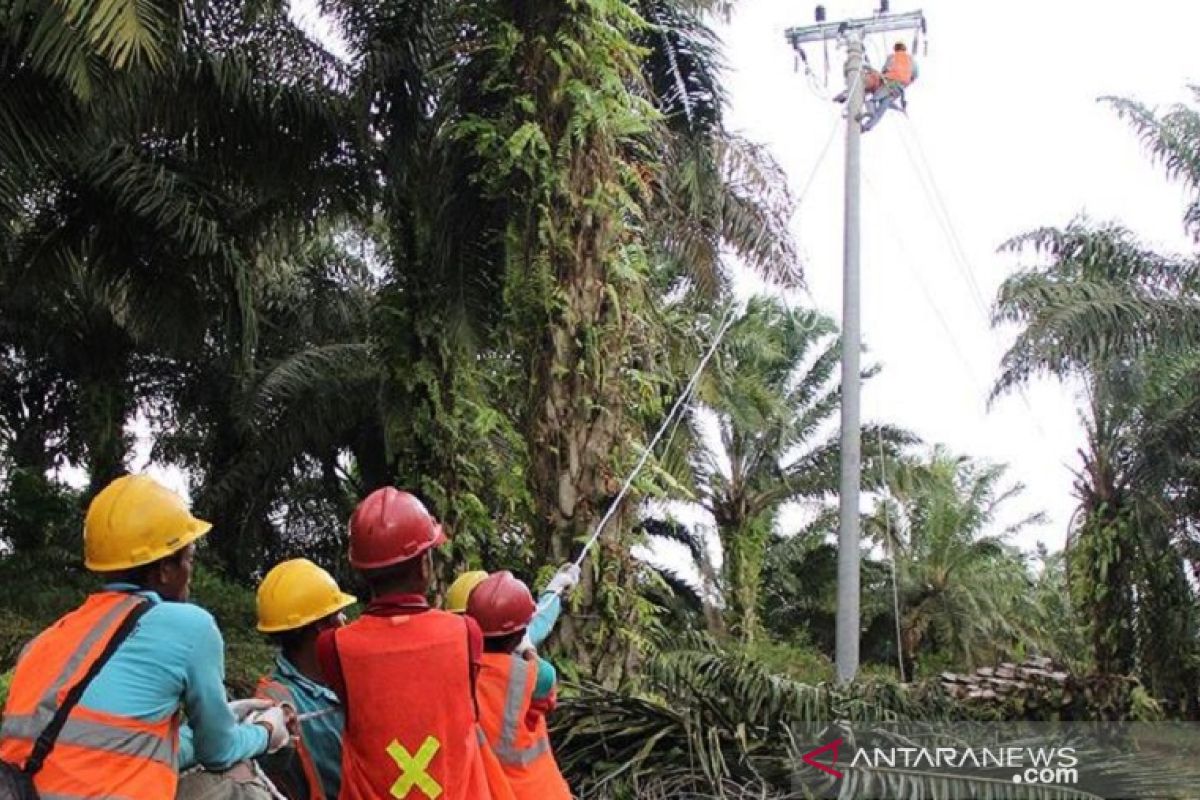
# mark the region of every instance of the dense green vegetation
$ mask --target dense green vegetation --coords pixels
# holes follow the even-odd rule
[[[820,312],[761,297],[738,309],[730,290],[735,269],[750,269],[782,288],[802,284],[786,180],[766,152],[727,129],[715,16],[731,5],[713,0],[325,0],[321,7],[347,57],[298,29],[284,3],[101,0],[86,4],[0,1],[0,673],[24,642],[93,587],[79,563],[81,512],[97,489],[145,457],[185,475],[197,513],[214,522],[194,594],[218,616],[230,646],[230,685],[245,690],[270,657],[253,628],[252,584],[276,559],[307,554],[346,580],[345,520],[359,497],[386,483],[416,491],[453,533],[439,566],[441,582],[465,567],[510,568],[534,582],[578,551],[687,382],[707,343],[731,322],[686,414],[652,458],[597,547],[552,650],[573,685],[556,730],[561,758],[584,797],[789,795],[790,726],[829,719],[980,718],[1040,715],[1021,705],[981,708],[950,700],[936,675],[1045,653],[1100,687],[1073,716],[1200,716],[1195,594],[1200,347],[1200,272],[1194,255],[1157,255],[1116,224],[1075,223],[1018,237],[1008,247],[1035,260],[1002,287],[995,320],[1020,327],[996,386],[1000,394],[1044,373],[1085,384],[1089,392],[1070,543],[1065,553],[1021,553],[1011,537],[1036,519],[1009,518],[1005,503],[1021,491],[1002,467],[948,452],[878,419],[865,426],[864,680],[832,689],[837,480],[838,330]],[[1161,116],[1132,102],[1112,101],[1168,172],[1194,194],[1183,224],[1200,239],[1200,113],[1184,107]],[[636,545],[679,542],[690,559],[642,561]],[[712,527],[685,524],[680,504],[703,511]],[[940,785],[933,775],[906,783],[914,793]]]

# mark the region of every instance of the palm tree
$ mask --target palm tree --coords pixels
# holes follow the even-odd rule
[[[728,11],[727,4],[708,0],[642,0],[635,5],[648,27],[637,39],[649,50],[641,68],[649,99],[661,115],[666,132],[664,165],[651,185],[655,195],[649,211],[657,257],[675,277],[682,277],[708,301],[728,296],[732,271],[722,250],[732,251],[740,265],[784,287],[798,287],[803,283],[800,260],[788,228],[794,210],[785,175],[765,149],[728,130],[724,123],[725,94],[722,85],[721,46],[711,26],[711,16]]]
[[[837,529],[838,515],[836,507],[831,506],[797,532],[777,533],[768,546],[759,599],[759,613],[765,632],[773,641],[815,648],[832,662],[836,649]],[[862,661],[886,668],[896,667],[899,648],[894,617],[892,591],[892,572],[888,562],[866,551],[861,562]]]
[[[53,174],[56,161],[71,151],[77,138],[88,128],[85,117],[96,100],[135,71],[159,68],[179,39],[183,3],[177,1],[128,3],[117,0],[104,0],[70,9],[48,0],[29,0],[6,3],[0,13],[0,238],[11,232],[12,223],[47,174]]]
[[[212,335],[209,347],[187,359],[155,364],[150,404],[155,410],[156,456],[185,468],[195,477],[196,502],[210,518],[221,522],[224,529],[214,532],[214,546],[229,574],[248,578],[264,563],[301,553],[341,568],[344,522],[363,493],[364,474],[382,461],[381,371],[369,342],[370,320],[378,299],[378,280],[358,253],[353,234],[337,230],[310,238],[275,264],[270,280],[260,288],[256,301],[257,336],[253,359],[246,369],[240,369],[237,344]]]
[[[803,503],[819,513],[836,494],[838,483],[838,443],[826,430],[839,409],[840,397],[836,376],[840,348],[833,322],[816,312],[788,308],[775,298],[753,297],[743,315],[729,327],[707,376],[701,380],[685,441],[693,454],[691,468],[695,500],[714,520],[722,557],[718,585],[728,630],[745,642],[753,641],[761,629],[758,615],[764,558],[786,504]],[[868,426],[870,441],[883,437],[890,451],[909,437],[892,429]],[[874,456],[869,456],[864,467],[864,475],[876,474]]]
[[[1194,662],[1194,595],[1183,569],[1197,554],[1191,527],[1197,442],[1188,423],[1200,413],[1196,354],[1200,339],[1200,264],[1195,256],[1160,255],[1119,225],[1094,225],[1079,219],[1064,229],[1041,229],[1012,240],[1007,249],[1041,256],[1041,263],[1016,274],[1003,284],[996,304],[995,323],[1019,325],[1017,338],[1005,357],[996,393],[1007,391],[1040,374],[1082,381],[1088,401],[1083,418],[1088,434],[1075,487],[1080,506],[1071,531],[1072,592],[1079,610],[1089,618],[1094,665],[1103,672],[1137,671],[1157,691],[1184,705],[1195,705],[1194,678],[1179,671]],[[1200,192],[1200,112],[1181,105],[1162,115],[1128,100],[1109,100],[1141,136],[1156,161],[1194,193]],[[1185,229],[1200,236],[1200,201],[1191,201],[1184,216]]]
[[[372,265],[379,279],[366,328],[280,363],[281,400],[299,399],[298,418],[309,413],[301,398],[319,396],[330,417],[361,420],[348,452],[353,494],[396,483],[418,493],[452,532],[450,558],[441,561],[442,577],[449,578],[464,562],[516,568],[528,566],[530,517],[523,438],[517,420],[527,399],[522,350],[507,336],[513,322],[504,285],[509,208],[485,192],[481,172],[490,162],[465,132],[466,120],[493,107],[484,59],[475,57],[484,9],[457,2],[398,0],[323,3],[349,51],[346,68],[352,161],[361,167],[364,214],[359,221],[373,243]],[[361,417],[364,396],[372,399],[373,413]],[[359,391],[345,391],[349,370]]]
[[[997,298],[995,322],[1020,325],[1019,337],[1005,357],[998,392],[1037,374],[1059,375],[1160,350],[1176,352],[1192,349],[1200,342],[1200,264],[1195,257],[1160,254],[1141,244],[1131,232],[1117,224],[1095,225],[1080,219],[1063,229],[1044,228],[1016,237],[1003,249],[1045,256],[1043,265],[1022,271],[1005,281]],[[1108,97],[1106,101],[1131,123],[1155,161],[1163,165],[1170,178],[1180,180],[1193,196],[1184,213],[1185,230],[1200,239],[1200,110],[1180,105],[1162,114],[1133,101]],[[1192,87],[1196,100],[1200,102],[1200,87]]]
[[[35,1],[7,3],[0,11],[0,280],[4,318],[22,321],[0,330],[0,346],[13,369],[11,379],[31,379],[9,387],[14,392],[56,398],[56,409],[45,408],[60,433],[73,417],[76,431],[91,426],[93,434],[80,437],[92,445],[98,473],[111,477],[113,460],[123,454],[123,433],[111,424],[112,415],[124,410],[120,398],[124,377],[84,354],[70,336],[57,336],[64,311],[96,318],[94,284],[78,302],[59,302],[42,326],[32,316],[45,298],[31,301],[26,281],[14,272],[23,260],[20,238],[27,235],[33,213],[63,191],[64,166],[78,160],[90,141],[101,94],[106,102],[120,98],[125,85],[135,73],[159,67],[178,39],[181,2],[127,4],[113,1],[93,3],[71,10],[57,3]],[[69,390],[57,366],[73,356],[75,365],[89,365],[92,378],[115,378],[111,393],[92,391],[97,383],[79,380],[80,392],[93,395],[78,403],[63,400]],[[117,362],[128,349],[119,334],[99,323],[80,338],[85,343],[111,347]],[[30,449],[32,431],[24,433],[14,449],[19,463],[33,475],[45,475],[46,460]],[[65,346],[38,352],[27,347],[35,331]],[[79,288],[86,280],[77,271],[65,280]],[[80,456],[79,437],[68,449]],[[44,430],[43,441],[49,443],[54,437]]]
[[[504,245],[503,289],[508,326],[501,346],[511,350],[518,378],[517,419],[529,461],[528,492],[532,505],[534,551],[556,560],[569,560],[600,518],[635,455],[629,444],[656,427],[679,384],[675,358],[663,378],[664,324],[655,307],[668,307],[674,287],[701,285],[717,269],[721,248],[735,240],[781,274],[795,273],[795,257],[781,220],[791,210],[787,202],[755,192],[778,175],[764,177],[738,165],[732,145],[720,156],[720,94],[712,90],[717,70],[711,38],[701,16],[706,4],[680,1],[627,4],[473,2],[462,51],[469,56],[463,72],[477,88],[455,130],[479,160],[473,176],[503,213],[498,239]],[[633,517],[623,509],[584,580],[582,602],[605,611],[583,630],[571,619],[561,628],[561,640],[588,670],[619,675],[634,644],[625,633],[637,625],[632,589],[638,569],[628,554]]]
[[[20,290],[4,299],[9,307],[19,303],[41,338],[12,342],[29,358],[47,358],[76,396],[70,428],[73,456],[88,467],[93,491],[124,470],[129,444],[125,428],[137,405],[147,357],[189,358],[215,340],[229,342],[236,372],[256,345],[255,294],[263,284],[263,268],[307,222],[316,208],[336,211],[340,144],[335,95],[326,82],[328,61],[290,25],[283,11],[273,16],[235,5],[203,4],[175,9],[161,57],[146,55],[144,69],[130,69],[87,90],[91,101],[77,110],[81,128],[38,172],[39,182],[22,189],[20,218],[3,250],[0,281]],[[98,45],[121,65],[156,46],[152,40],[111,51],[106,37]],[[158,14],[158,5],[145,5],[121,30],[136,35],[142,12]],[[38,65],[29,58],[20,69]]]
[[[1006,542],[1010,536],[1045,519],[1039,512],[1001,528],[997,517],[1005,504],[1024,491],[1020,484],[1003,487],[1004,466],[976,464],[963,457],[954,457],[939,447],[926,460],[908,457],[890,465],[886,491],[867,523],[866,531],[895,563],[899,594],[900,636],[906,674],[911,676],[920,656],[942,656],[969,667],[996,661],[1021,647],[1037,643],[1040,635],[1032,609],[1025,607],[1032,583],[1022,556]]]

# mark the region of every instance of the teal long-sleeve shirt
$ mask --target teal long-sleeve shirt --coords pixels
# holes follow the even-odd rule
[[[558,594],[551,592],[544,592],[539,599],[537,611],[527,630],[528,637],[536,649],[540,648],[550,635],[561,614],[562,602]]]
[[[189,603],[163,601],[157,593],[128,584],[109,584],[104,591],[136,592],[154,604],[84,692],[80,705],[96,711],[147,721],[160,721],[183,708],[188,722],[181,730],[178,763],[181,770],[199,764],[217,771],[264,752],[268,744],[268,734],[262,726],[237,723],[228,707],[224,683],[224,641],[212,616],[205,610]]]
[[[562,602],[558,593],[544,592],[539,599],[538,610],[527,631],[527,636],[535,648],[539,648],[548,639],[561,614]],[[539,657],[538,662],[538,674],[533,697],[537,699],[544,699],[550,695],[557,685],[557,675],[556,670],[551,663]]]

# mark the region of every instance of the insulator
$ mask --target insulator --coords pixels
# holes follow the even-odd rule
[[[817,5],[815,9],[815,16],[816,22],[821,23],[826,22],[826,11],[825,6],[821,5]]]
[[[890,9],[890,0],[880,0],[879,14],[885,14],[889,13]]]

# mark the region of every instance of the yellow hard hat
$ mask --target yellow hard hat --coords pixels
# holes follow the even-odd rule
[[[300,628],[333,614],[357,602],[357,598],[341,591],[335,579],[326,571],[307,559],[300,558],[282,562],[270,570],[258,588],[257,595],[258,630],[267,633],[276,633]]]
[[[149,564],[179,551],[211,530],[211,523],[193,517],[183,499],[150,477],[139,475],[130,475],[116,479],[101,491],[91,502],[85,519],[84,542],[86,568],[96,572],[114,572]]]
[[[489,573],[481,570],[464,572],[452,583],[447,592],[445,600],[445,610],[455,613],[465,613],[471,592],[481,583],[488,578]]]

